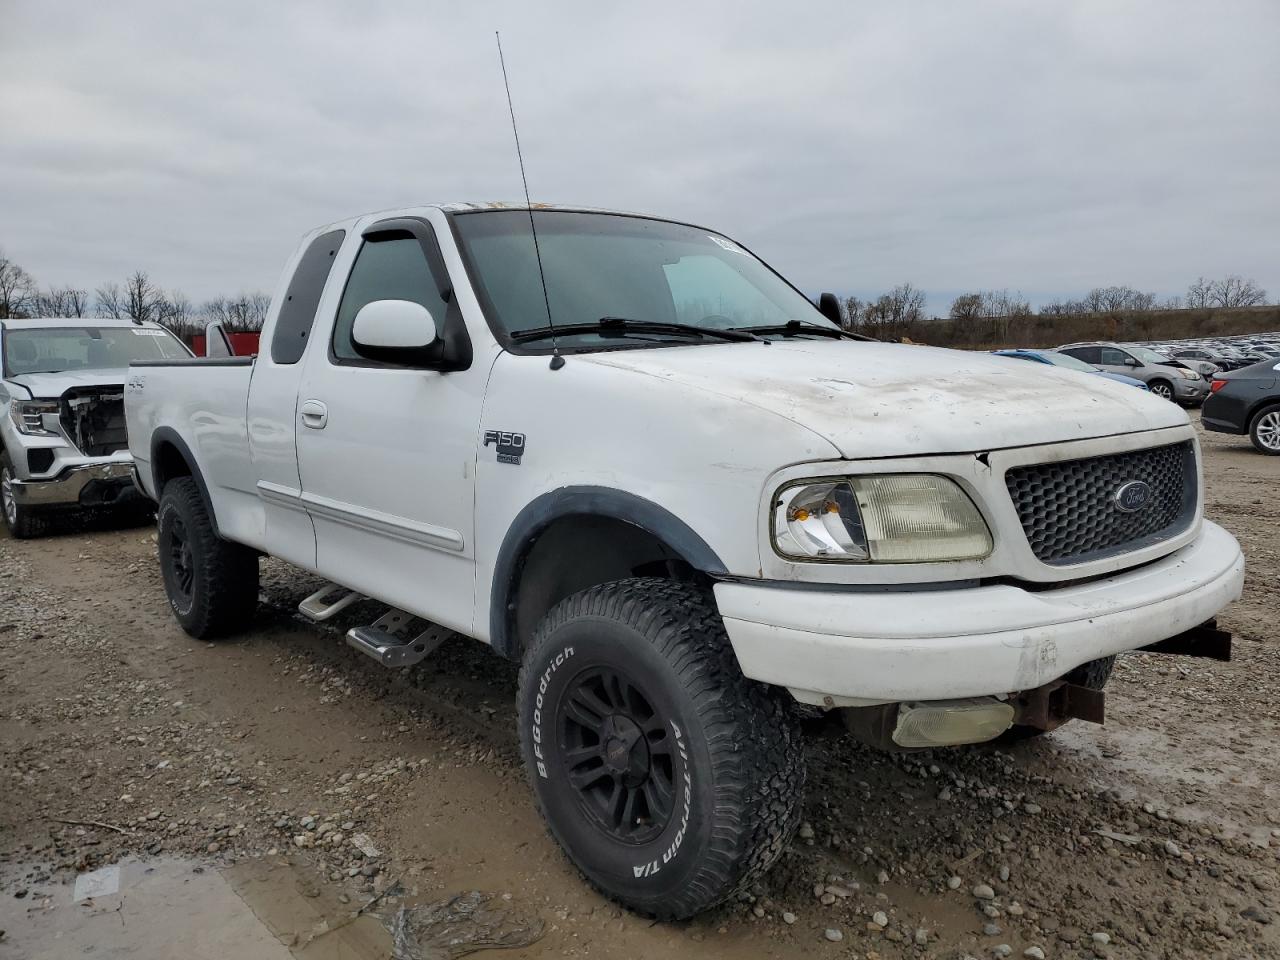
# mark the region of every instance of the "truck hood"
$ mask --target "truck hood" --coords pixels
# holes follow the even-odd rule
[[[83,386],[123,386],[127,378],[127,368],[109,368],[107,369],[88,369],[47,373],[31,373],[8,377],[7,381],[21,386],[29,391],[33,399],[59,399],[67,389]]]
[[[971,452],[1080,439],[1186,425],[1189,418],[1179,406],[1147,393],[1085,373],[983,353],[874,342],[793,339],[776,341],[767,346],[755,343],[706,345],[624,351],[576,356],[569,362],[588,362],[693,387],[769,410],[822,435],[848,459]]]

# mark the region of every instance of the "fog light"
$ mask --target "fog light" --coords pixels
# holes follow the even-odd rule
[[[897,721],[891,737],[898,746],[921,748],[976,743],[990,741],[1013,725],[1014,709],[1011,704],[988,697],[900,704]]]

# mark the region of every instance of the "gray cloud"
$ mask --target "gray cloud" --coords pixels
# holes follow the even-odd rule
[[[1280,194],[1275,173],[1280,152],[1280,7],[1268,0],[1252,3],[809,3],[790,10],[761,3],[587,5],[371,3],[67,4],[7,3],[0,14],[0,246],[44,282],[93,286],[139,267],[194,297],[272,286],[285,256],[303,230],[352,213],[430,200],[515,198],[520,191],[492,33],[502,28],[534,198],[646,211],[714,225],[744,241],[804,288],[871,293],[908,279],[929,291],[935,312],[965,287],[1018,287],[1035,301],[1116,282],[1176,295],[1199,274],[1243,273],[1280,297]]]

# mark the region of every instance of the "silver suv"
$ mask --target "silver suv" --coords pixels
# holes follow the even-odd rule
[[[1146,383],[1152,393],[1185,406],[1200,406],[1210,391],[1209,382],[1198,373],[1167,358],[1145,347],[1104,342],[1071,344],[1058,348],[1059,352],[1075,357],[1093,365],[1104,371],[1136,378]]]

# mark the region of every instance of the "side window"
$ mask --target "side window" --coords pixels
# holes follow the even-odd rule
[[[305,251],[295,271],[278,314],[271,345],[271,360],[279,364],[294,364],[300,360],[314,322],[317,307],[337,252],[345,236],[345,230],[335,230],[317,237]]]
[[[1102,348],[1101,352],[1102,356],[1101,363],[1105,365],[1110,365],[1123,366],[1129,357],[1125,352],[1115,348]]]
[[[1080,347],[1078,348],[1072,348],[1061,351],[1066,354],[1077,358],[1088,363],[1097,364],[1101,363],[1101,352],[1100,348],[1094,347]]]
[[[376,300],[391,299],[407,300],[420,304],[430,312],[438,328],[443,329],[446,307],[418,240],[409,234],[393,233],[366,239],[351,270],[337,313],[332,340],[333,356],[339,360],[362,360],[352,342],[352,329],[356,315],[363,306]]]

